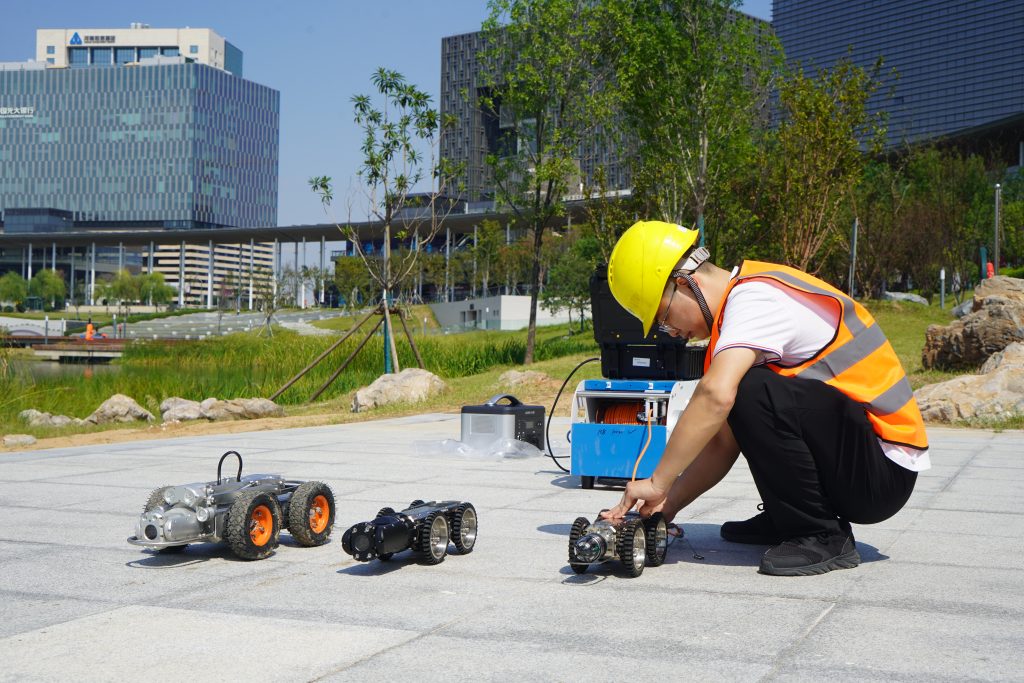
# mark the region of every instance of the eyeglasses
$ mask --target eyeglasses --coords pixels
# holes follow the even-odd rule
[[[678,288],[677,282],[673,281],[673,291],[671,295],[667,306],[661,320],[657,321],[657,326],[658,330],[665,334],[669,334],[676,330],[666,322],[675,294]]]

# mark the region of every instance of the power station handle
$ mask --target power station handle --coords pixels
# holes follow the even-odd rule
[[[499,394],[490,398],[484,405],[492,406],[495,405],[500,401],[507,398],[510,401],[509,406],[515,406],[522,405],[521,401],[515,397],[509,394]]]
[[[242,458],[237,451],[228,451],[222,455],[219,461],[217,471],[217,481],[221,483],[221,470],[224,460],[230,455],[234,455],[238,460],[238,466],[237,481],[241,482],[242,470]]]

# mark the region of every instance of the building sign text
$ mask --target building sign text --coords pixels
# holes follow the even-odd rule
[[[34,117],[35,110],[35,106],[23,107],[12,107],[0,106],[0,118],[29,118]]]

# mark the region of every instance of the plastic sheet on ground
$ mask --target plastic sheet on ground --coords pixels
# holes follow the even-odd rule
[[[529,443],[509,438],[499,438],[492,441],[480,441],[464,442],[453,439],[446,439],[439,441],[417,441],[413,444],[416,455],[428,457],[449,457],[473,460],[490,460],[519,459],[533,457],[542,455],[542,451]]]

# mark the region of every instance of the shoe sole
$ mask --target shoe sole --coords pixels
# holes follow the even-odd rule
[[[858,551],[854,549],[846,553],[816,564],[797,567],[776,568],[762,559],[759,570],[762,574],[778,576],[809,576],[823,574],[833,570],[854,568],[860,564],[861,560]]]

